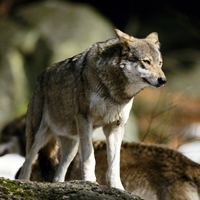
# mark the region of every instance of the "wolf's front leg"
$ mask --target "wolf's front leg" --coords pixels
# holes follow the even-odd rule
[[[107,153],[108,165],[108,169],[106,179],[108,184],[112,187],[118,188],[124,190],[124,188],[121,182],[120,175],[120,153],[121,143],[123,138],[124,132],[124,124],[119,124],[119,122],[116,122],[109,125],[107,125],[103,128],[105,136],[106,136],[107,144]]]
[[[68,167],[69,166],[71,162],[74,158],[78,150],[79,143],[79,139],[76,135],[74,136],[67,135],[65,136],[58,136],[58,137],[60,141],[61,146],[60,147],[61,156],[61,161],[59,165],[59,167],[56,174],[54,178],[54,182],[63,182],[65,181],[65,177]]]
[[[80,141],[81,152],[82,166],[82,176],[83,180],[91,181],[92,182],[96,182],[95,169],[95,161],[93,145],[92,140],[93,129],[92,125],[86,117],[82,115],[78,115],[76,119],[78,132],[79,133]]]

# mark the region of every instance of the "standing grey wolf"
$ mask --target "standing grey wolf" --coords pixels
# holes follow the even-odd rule
[[[108,184],[112,187],[123,189],[120,178],[120,148],[124,132],[124,127],[128,119],[133,100],[136,94],[147,86],[158,88],[164,85],[167,80],[161,68],[162,64],[162,58],[159,49],[158,33],[152,33],[144,39],[137,39],[116,29],[117,38],[97,43],[92,46],[84,52],[65,60],[55,64],[47,69],[39,75],[34,92],[28,107],[26,122],[26,158],[19,177],[21,179],[29,179],[31,172],[31,166],[34,159],[39,150],[46,144],[51,141],[51,137],[57,137],[60,143],[61,161],[54,179],[55,183],[64,181],[65,176],[67,169],[77,152],[80,143],[82,166],[82,178],[92,182],[96,182],[95,169],[95,161],[92,140],[92,131],[98,127],[102,127],[107,141],[107,146],[108,168],[106,177]]]

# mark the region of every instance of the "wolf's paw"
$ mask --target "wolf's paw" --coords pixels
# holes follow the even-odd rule
[[[92,183],[99,185],[99,183],[95,181],[89,181]]]

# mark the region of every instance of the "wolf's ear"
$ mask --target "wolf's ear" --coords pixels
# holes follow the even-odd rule
[[[150,34],[146,37],[146,38],[150,40],[154,43],[160,48],[160,44],[158,38],[158,33],[154,32]]]
[[[132,36],[127,35],[129,34],[124,33],[118,29],[115,29],[115,31],[120,40],[125,43],[132,42],[136,40],[137,39]]]
[[[134,41],[137,40],[133,37],[128,35],[129,34],[124,33],[121,31],[117,29],[115,29],[115,31],[118,37],[121,41],[123,48],[124,52],[122,53],[124,53],[130,50],[129,45],[129,43]]]

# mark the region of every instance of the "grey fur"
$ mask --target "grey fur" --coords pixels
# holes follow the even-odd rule
[[[92,142],[92,134],[94,129],[102,126],[107,140],[108,167],[107,176],[107,181],[111,186],[123,189],[119,175],[120,149],[121,144],[124,133],[124,127],[128,119],[134,96],[141,90],[148,86],[158,87],[163,86],[166,82],[165,76],[161,69],[162,63],[162,58],[159,49],[158,37],[156,33],[152,33],[144,39],[137,39],[118,30],[116,30],[118,38],[109,40],[95,44],[84,52],[61,62],[55,64],[47,69],[39,75],[34,92],[29,104],[27,113],[26,130],[27,145],[26,150],[26,159],[20,174],[20,179],[30,179],[31,165],[38,151],[55,136],[59,139],[60,143],[62,159],[54,181],[64,181],[64,177],[68,167],[76,154],[80,142],[82,161],[83,180],[96,181],[94,152]]]

